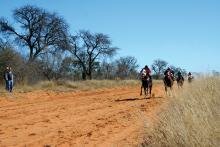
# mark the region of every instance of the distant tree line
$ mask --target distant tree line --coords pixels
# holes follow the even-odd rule
[[[177,73],[180,72],[181,72],[183,76],[186,76],[187,75],[187,71],[186,70],[181,68],[182,67],[176,67],[172,65],[168,65],[168,62],[165,61],[161,59],[156,59],[155,61],[154,59],[152,66],[151,65],[153,72],[154,70],[154,73],[153,78],[158,79],[160,79],[164,77],[164,71],[169,67],[173,70],[175,74],[176,75],[173,75],[177,77]]]
[[[120,48],[113,46],[111,39],[108,35],[101,33],[95,33],[85,30],[81,30],[74,34],[70,33],[69,27],[66,21],[56,13],[52,13],[35,6],[27,5],[13,10],[13,18],[14,18],[16,27],[10,24],[7,19],[3,18],[0,19],[0,74],[3,75],[4,69],[7,66],[11,66],[15,74],[16,81],[20,83],[34,83],[40,80],[75,80],[98,79],[137,79],[139,74],[137,60],[135,57],[131,56],[120,57],[117,59],[112,60]],[[161,78],[163,72],[169,63],[159,59],[154,61],[152,68],[154,72],[154,77],[158,79]],[[181,71],[185,73],[185,70],[173,67],[173,69]],[[0,79],[2,80],[3,76]]]

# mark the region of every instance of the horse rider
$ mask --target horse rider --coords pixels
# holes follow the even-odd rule
[[[192,73],[190,71],[188,74],[188,77],[192,77]]]
[[[181,80],[184,81],[184,77],[182,75],[180,71],[178,71],[177,76],[177,81]]]
[[[147,78],[152,79],[151,75],[151,71],[149,67],[146,65],[141,71],[141,77],[143,81],[145,79],[146,81]]]
[[[169,66],[165,71],[164,73],[165,77],[170,78],[173,80],[174,80],[174,72]]]
[[[147,65],[141,70],[140,75],[142,83],[141,87],[141,91],[140,95],[142,95],[142,88],[144,88],[145,96],[148,95],[148,91],[151,96],[152,84],[151,70],[150,69]]]
[[[188,76],[188,81],[191,82],[193,78],[192,73],[190,71],[187,76]]]

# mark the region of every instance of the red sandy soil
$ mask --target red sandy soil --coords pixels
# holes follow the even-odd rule
[[[144,131],[144,126],[152,124],[153,117],[155,117],[166,100],[162,85],[153,86],[153,97],[149,99],[144,98],[144,96],[140,96],[140,87],[122,87],[107,89],[101,89],[85,92],[66,92],[44,91],[36,91],[24,93],[14,93],[5,98],[0,95],[0,147],[17,146],[34,146],[38,147],[43,146],[47,147],[60,146],[98,146],[102,147],[115,146],[123,147],[124,146],[136,146],[142,142]]]

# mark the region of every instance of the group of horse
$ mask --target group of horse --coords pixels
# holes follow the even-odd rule
[[[168,91],[168,87],[172,92],[173,84],[174,86],[174,81],[178,82],[177,83],[178,88],[182,88],[184,83],[184,79],[183,77],[179,77],[175,78],[174,76],[165,76],[163,79],[163,81],[165,89],[166,95]],[[144,93],[146,97],[147,96],[149,95],[151,97],[152,88],[153,84],[152,79],[150,76],[145,76],[147,77],[142,77],[141,79],[142,83],[141,86],[141,90],[140,95],[142,95],[142,89],[144,89]],[[193,77],[191,76],[189,77],[188,78],[188,82],[191,83],[193,79]]]

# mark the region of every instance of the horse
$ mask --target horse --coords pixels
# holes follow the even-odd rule
[[[177,82],[178,88],[182,88],[184,83],[184,79],[181,75],[179,78],[178,76],[176,80]]]
[[[143,87],[145,96],[147,96],[149,93],[151,97],[152,85],[152,78],[149,77],[151,76],[145,76],[141,78],[141,80],[142,82],[140,95],[142,95],[142,89]]]
[[[163,80],[165,88],[166,95],[168,91],[168,89],[169,87],[172,92],[172,88],[174,83],[174,78],[172,74],[170,73],[169,73],[166,75],[165,76]]]
[[[188,78],[188,82],[191,83],[194,77],[191,75],[189,75]]]

